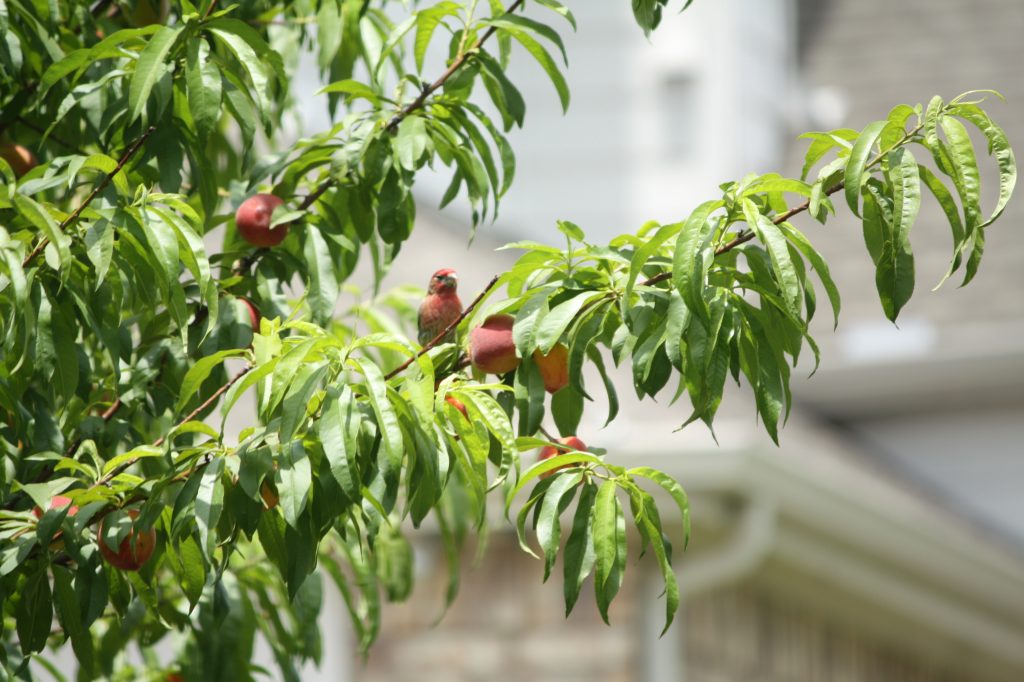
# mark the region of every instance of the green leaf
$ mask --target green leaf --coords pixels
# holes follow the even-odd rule
[[[951,112],[970,121],[984,134],[988,142],[989,154],[995,154],[1000,175],[999,184],[999,193],[997,203],[990,217],[979,226],[983,228],[992,223],[1002,214],[1015,188],[1017,174],[1014,153],[1004,132],[987,114],[975,105],[971,104],[960,104],[951,108]]]
[[[110,459],[104,464],[102,472],[105,477],[116,469],[127,463],[146,458],[161,457],[164,453],[164,449],[149,445],[140,445],[126,452],[120,454]]]
[[[778,422],[782,412],[784,397],[784,389],[780,371],[779,363],[768,339],[761,339],[757,344],[756,350],[757,366],[757,372],[755,387],[755,400],[759,414],[765,427],[774,443],[778,446]]]
[[[544,572],[543,581],[547,581],[555,561],[561,540],[561,529],[560,516],[571,502],[582,478],[582,472],[576,472],[557,476],[545,493],[537,520],[536,530],[538,541],[544,552]]]
[[[27,219],[35,227],[40,230],[45,237],[55,249],[56,260],[54,264],[57,269],[62,269],[63,265],[71,260],[70,252],[71,238],[62,232],[60,228],[43,206],[27,196],[18,193],[13,196],[14,203],[19,213]]]
[[[657,26],[660,21],[661,13],[661,5],[665,0],[632,0],[633,15],[638,25],[643,29],[645,36],[648,36]]]
[[[656,483],[670,495],[677,505],[684,530],[684,543],[688,543],[690,532],[690,512],[688,498],[683,488],[675,479],[660,471],[647,467],[635,467],[627,471],[627,475],[644,477]]]
[[[568,58],[564,44],[558,33],[547,25],[522,15],[506,13],[499,18],[490,19],[489,24],[508,30],[512,27],[517,27],[544,37],[558,47],[562,55],[564,64],[568,66]]]
[[[150,248],[150,253],[161,271],[162,279],[157,279],[158,285],[165,291],[174,287],[180,274],[179,265],[179,247],[177,234],[173,228],[164,221],[162,216],[155,211],[144,209],[139,212],[142,222],[144,233]]]
[[[357,456],[358,439],[361,417],[356,400],[348,386],[342,385],[340,389],[331,387],[328,391],[322,415],[317,425],[324,451],[329,463],[332,476],[347,496],[352,500],[358,499],[361,478]]]
[[[78,664],[86,676],[95,675],[95,652],[92,639],[82,620],[82,609],[72,584],[72,572],[61,566],[54,565],[52,569],[53,573],[53,586],[54,606],[63,631],[70,640]]]
[[[150,94],[154,86],[165,71],[165,62],[182,30],[182,27],[172,26],[162,26],[153,36],[139,55],[131,81],[128,95],[129,123],[134,122],[144,111]]]
[[[801,173],[801,179],[806,180],[812,168],[819,161],[832,149],[838,147],[842,150],[848,150],[853,147],[848,140],[855,140],[860,133],[850,129],[840,129],[829,133],[815,132],[810,132],[800,135],[801,139],[811,139],[811,143],[806,154]]]
[[[292,439],[297,429],[304,424],[309,415],[309,411],[313,403],[313,396],[320,388],[321,383],[330,369],[327,362],[311,364],[307,363],[300,367],[281,403],[280,422],[278,430],[281,441],[286,442]]]
[[[674,237],[683,229],[683,223],[674,223],[661,226],[653,236],[647,237],[643,244],[635,251],[630,261],[629,275],[621,301],[621,305],[625,314],[626,309],[632,304],[634,287],[646,264],[661,248],[665,242]]]
[[[798,318],[801,314],[801,291],[800,280],[793,262],[785,235],[773,221],[759,212],[751,200],[743,198],[743,214],[751,229],[755,232],[770,254],[774,274],[787,309],[792,314]]]
[[[310,279],[306,290],[308,301],[314,320],[324,323],[332,317],[340,292],[340,288],[335,267],[335,259],[324,236],[318,227],[309,226],[305,229],[304,253]]]
[[[222,476],[225,461],[223,457],[214,457],[201,473],[201,477],[195,501],[195,518],[198,531],[200,547],[206,557],[212,558],[218,541],[216,530],[217,524],[223,511],[224,491]]]
[[[521,361],[514,375],[514,387],[516,407],[519,413],[519,422],[518,429],[519,435],[532,435],[539,429],[545,413],[544,403],[546,392],[542,376],[532,357],[528,356]]]
[[[535,0],[536,3],[552,10],[564,17],[569,23],[574,30],[576,30],[577,26],[575,18],[571,11],[562,4],[556,0]]]
[[[619,403],[614,382],[607,372],[600,350],[593,346],[587,349],[587,355],[598,370],[605,388],[609,406],[605,425],[614,420],[618,413],[619,407]]]
[[[852,212],[860,218],[859,203],[861,187],[865,179],[864,174],[874,146],[886,125],[888,121],[875,121],[864,128],[851,150],[844,174],[845,195]]]
[[[887,176],[893,188],[893,220],[876,273],[876,283],[885,314],[891,321],[895,321],[901,309],[911,297],[914,286],[914,260],[908,235],[920,209],[920,181],[917,162],[907,148],[900,148],[890,153]]]
[[[561,339],[566,330],[576,317],[580,310],[589,303],[606,297],[607,293],[587,291],[579,294],[561,303],[547,313],[540,322],[535,331],[536,346],[542,353],[547,354]]]
[[[503,30],[514,38],[541,66],[553,84],[557,92],[564,112],[568,110],[570,99],[569,88],[563,75],[547,50],[524,30],[514,23],[503,19],[490,19],[480,22],[485,25],[493,25]]]
[[[348,95],[348,99],[357,99],[361,98],[367,100],[376,106],[380,106],[382,101],[380,96],[370,86],[358,81],[351,79],[346,79],[329,84],[319,89],[316,94],[321,94],[340,93]]]
[[[713,225],[709,219],[712,213],[725,205],[721,200],[704,202],[694,210],[685,222],[677,240],[673,258],[672,279],[673,285],[680,294],[690,311],[706,322],[708,318],[707,304],[704,298],[707,274],[713,261],[713,254],[707,253],[709,241],[713,232]]]
[[[425,119],[419,116],[411,115],[403,119],[393,140],[392,145],[400,164],[407,170],[412,171],[416,170],[427,149],[430,138],[427,133]]]
[[[520,92],[507,77],[498,61],[485,51],[481,50],[476,55],[476,59],[480,64],[482,68],[481,74],[492,100],[502,116],[505,130],[509,130],[513,124],[522,127],[525,115],[526,107],[525,102]]]
[[[958,267],[960,263],[962,250],[965,244],[965,233],[958,206],[952,195],[943,183],[928,167],[919,164],[918,171],[920,178],[925,186],[929,188],[944,212],[951,228],[954,245],[954,252],[949,269],[934,289],[939,289]]]
[[[414,56],[417,73],[422,73],[425,55],[435,31],[445,16],[455,16],[461,8],[457,2],[444,1],[416,13],[416,31],[414,41]]]
[[[743,193],[743,196],[750,196],[763,193],[794,193],[804,197],[811,197],[812,187],[804,181],[783,177],[773,173],[764,175],[759,178],[749,185]]]
[[[258,105],[265,125],[269,123],[272,110],[270,91],[270,76],[263,60],[239,31],[243,33],[252,29],[238,20],[219,19],[207,25],[207,29],[222,42],[226,45],[245,69],[252,83]]]
[[[23,654],[35,653],[44,649],[53,618],[53,607],[50,586],[46,571],[43,566],[38,566],[28,577],[18,591],[18,597],[14,610],[17,633]]]
[[[529,483],[544,474],[555,469],[576,464],[602,464],[601,460],[595,455],[583,452],[561,454],[537,463],[526,471],[517,483],[506,495],[505,513],[507,517],[512,502],[517,494]]]
[[[222,82],[220,72],[216,65],[210,61],[209,46],[204,40],[193,40],[188,43],[186,70],[186,78],[189,108],[197,129],[201,135],[208,135],[213,131],[219,119],[222,96]]]
[[[95,285],[97,289],[103,284],[111,262],[115,237],[115,230],[112,222],[102,218],[89,226],[85,236],[86,254],[94,268]]]
[[[567,437],[576,434],[584,412],[584,396],[572,386],[566,386],[555,393],[551,398],[550,411],[558,430],[562,435]]]
[[[680,602],[680,595],[678,583],[672,568],[667,545],[663,538],[659,513],[652,496],[635,486],[631,486],[629,490],[635,522],[643,538],[653,549],[659,564],[665,584],[666,604],[666,623],[662,632],[662,637],[667,632],[672,623]]]
[[[214,369],[228,358],[241,356],[245,351],[241,349],[228,349],[200,359],[190,368],[182,381],[178,400],[174,411],[179,412],[192,400],[198,397],[198,390]]]
[[[199,545],[194,536],[190,534],[179,542],[176,553],[178,561],[174,568],[181,582],[182,590],[189,602],[190,611],[195,608],[202,594],[206,581],[206,563]]]
[[[624,561],[626,546],[626,539],[624,533],[624,514],[616,494],[617,483],[611,479],[602,483],[596,497],[593,521],[593,537],[595,557],[594,582],[596,600],[602,620],[608,625],[608,606],[618,591],[625,566]]]
[[[953,173],[953,179],[964,209],[966,234],[971,235],[981,224],[980,193],[980,176],[972,142],[964,125],[954,118],[943,115],[940,119],[940,124],[949,142],[949,150]]]
[[[383,66],[387,63],[387,59],[401,42],[404,37],[417,23],[417,16],[412,14],[393,27],[390,34],[382,47],[379,55],[376,59],[376,66],[373,72],[373,81],[380,81],[380,72]]]
[[[382,372],[375,363],[362,359],[350,358],[349,362],[363,374],[368,397],[380,430],[386,458],[387,469],[381,473],[395,475],[399,472],[404,454],[404,446],[402,432],[397,415],[389,399],[387,386]]]
[[[280,465],[277,473],[280,502],[285,521],[291,527],[299,529],[299,517],[305,509],[309,499],[309,494],[312,487],[312,473],[310,459],[301,441],[295,440],[282,445],[282,456],[279,461]]]
[[[593,536],[593,526],[597,485],[588,482],[582,486],[570,534],[563,551],[564,593],[567,618],[576,603],[583,583],[593,570],[596,557]]]
[[[809,261],[825,288],[833,311],[834,323],[834,328],[838,326],[839,315],[841,304],[839,291],[832,278],[827,263],[821,255],[816,251],[803,233],[784,222],[778,225],[786,239],[799,250],[802,255]]]

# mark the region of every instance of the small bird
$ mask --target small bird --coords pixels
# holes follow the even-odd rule
[[[427,295],[419,307],[418,316],[418,342],[425,346],[460,316],[463,310],[462,304],[456,292],[457,284],[457,276],[455,271],[448,267],[435,272],[430,279]],[[454,329],[438,343],[447,343],[455,340],[455,331]]]

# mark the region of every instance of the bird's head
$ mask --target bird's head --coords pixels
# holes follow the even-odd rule
[[[428,288],[428,292],[432,294],[439,293],[455,293],[457,286],[457,275],[454,269],[447,268],[436,271],[432,276]]]

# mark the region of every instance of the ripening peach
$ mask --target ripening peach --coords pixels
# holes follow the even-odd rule
[[[493,374],[504,374],[515,369],[520,362],[513,339],[512,330],[515,319],[512,315],[503,314],[489,316],[482,324],[471,331],[469,339],[469,352],[472,365],[481,372]]]
[[[237,229],[242,238],[254,246],[263,247],[271,247],[280,244],[286,237],[289,229],[287,225],[281,225],[271,228],[271,221],[274,210],[283,203],[283,199],[271,194],[261,193],[248,198],[237,209],[235,219]]]
[[[19,178],[27,173],[38,164],[38,160],[30,150],[23,146],[18,144],[9,143],[0,145],[0,158],[3,158],[11,167],[16,177]]]
[[[544,354],[537,348],[532,355],[534,362],[537,366],[543,379],[546,391],[553,394],[565,387],[569,384],[569,358],[568,347],[560,343],[551,348],[548,354]]]
[[[116,567],[128,571],[137,571],[151,558],[156,545],[156,530],[150,529],[143,531],[137,530],[133,527],[121,542],[116,553],[103,539],[103,521],[101,520],[97,530],[100,553],[107,562]],[[139,511],[132,509],[126,512],[133,520],[138,517]]]
[[[575,436],[570,436],[561,438],[556,441],[566,447],[557,447],[549,445],[542,448],[538,456],[538,462],[542,462],[558,455],[573,451],[586,451],[586,445],[582,440]],[[569,468],[574,465],[569,464],[561,467],[557,467],[540,475],[540,478],[546,478],[563,469]]]

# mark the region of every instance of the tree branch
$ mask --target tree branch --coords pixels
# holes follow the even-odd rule
[[[866,164],[865,168],[870,168],[876,165],[890,152],[908,142],[924,128],[922,122],[909,131],[905,132],[904,136],[885,150],[881,150]],[[752,230],[743,230],[735,238],[716,249],[715,254],[717,256],[730,251],[740,245],[753,239],[755,235]],[[773,224],[778,225],[787,221],[794,216],[808,210],[810,206],[810,198],[802,203],[775,216],[770,220]],[[672,277],[672,272],[663,272],[642,282],[640,286],[650,286],[667,280]],[[845,188],[845,181],[840,182],[826,190],[823,194],[830,196]]]
[[[215,9],[218,3],[218,0],[212,0],[210,4],[206,10],[203,15],[203,20],[206,20],[212,13]]]
[[[753,239],[756,234],[750,230],[742,230],[735,238],[715,249],[715,256],[725,253]],[[794,216],[808,210],[810,206],[810,199],[772,218],[771,222],[777,225],[787,221]],[[652,286],[672,278],[672,271],[666,271],[641,282],[641,286]],[[845,184],[841,181],[823,193],[829,196],[843,189]]]
[[[107,187],[117,173],[121,172],[127,163],[142,146],[148,137],[156,130],[156,126],[150,126],[124,153],[114,169],[109,173],[103,179],[86,198],[58,227],[59,231],[64,232],[70,225],[76,221],[84,210],[95,198],[101,191]],[[23,269],[45,248],[49,241],[45,236],[31,252],[27,255],[22,264]]]
[[[452,77],[457,70],[466,63],[472,54],[483,46],[486,41],[491,38],[496,31],[496,27],[490,26],[470,48],[457,56],[442,75],[432,83],[424,88],[416,99],[393,116],[385,126],[386,130],[393,132],[405,117],[423,107],[428,97],[444,85],[447,80]],[[524,0],[516,0],[505,12],[505,14],[512,14],[524,4]]]
[[[462,65],[466,63],[473,52],[481,48],[486,41],[491,38],[496,31],[496,27],[490,26],[469,49],[456,57],[445,71],[432,83],[426,86],[414,100],[393,115],[383,129],[392,133],[405,118],[425,105],[427,98],[446,83]],[[307,195],[299,207],[300,211],[308,208],[337,182],[334,178],[328,178],[321,183],[311,194]],[[511,14],[523,6],[525,0],[516,0],[504,13]]]
[[[192,420],[199,414],[215,402],[225,392],[253,368],[248,364],[226,383],[219,388],[206,400],[183,419],[176,424],[171,430],[177,429],[184,424]],[[153,447],[160,447],[166,439],[165,435],[153,443]]]
[[[444,337],[458,326],[463,320],[467,318],[497,283],[500,277],[499,275],[494,275],[485,287],[463,311],[460,315],[425,345],[414,355],[386,375],[384,379],[389,380],[395,377],[411,365],[417,359],[439,344]]]
[[[227,390],[252,369],[251,365],[245,367],[217,390],[199,406],[172,427],[169,431],[173,431],[193,419],[204,410],[217,401]],[[93,484],[90,489],[106,485],[117,476],[139,461],[140,458],[136,457],[126,461],[102,477]],[[167,436],[165,434],[152,443],[153,447],[160,447],[166,440]]]

